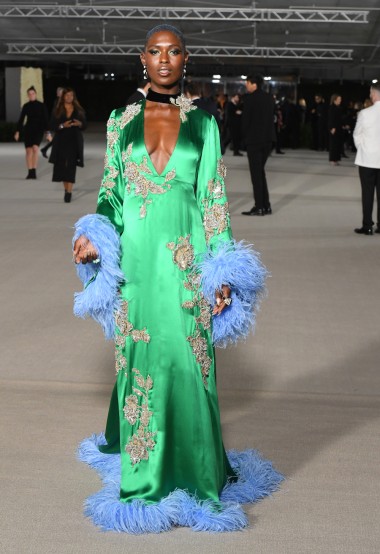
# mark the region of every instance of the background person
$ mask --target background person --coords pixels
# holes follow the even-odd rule
[[[52,147],[52,135],[50,131],[49,130],[47,134],[48,136],[48,141],[46,145],[42,148],[41,149],[41,153],[43,157],[48,158],[47,154],[48,150]],[[56,97],[54,101],[53,107],[51,111],[51,115],[50,120],[51,120],[60,98],[62,94],[63,88],[64,87],[58,87],[56,90]]]
[[[372,84],[370,91],[370,99],[373,105],[358,112],[357,117],[357,122],[354,131],[354,140],[357,150],[355,164],[359,166],[359,173],[362,191],[362,206],[363,216],[361,228],[356,228],[355,232],[359,234],[372,235],[374,222],[372,218],[375,190],[377,198],[377,224],[376,233],[380,233],[380,80],[376,84]]]
[[[332,165],[337,166],[341,160],[343,137],[343,125],[341,103],[343,98],[338,94],[332,94],[328,114],[329,147],[329,160]]]
[[[84,110],[77,100],[74,90],[66,87],[63,91],[53,115],[50,125],[50,129],[54,132],[53,144],[49,162],[54,164],[52,182],[63,182],[65,192],[63,200],[67,203],[71,202],[73,186],[75,182],[76,172],[76,166],[84,167],[83,152],[84,147],[82,131],[86,128],[86,119]]]
[[[272,96],[262,90],[263,78],[260,74],[253,76],[248,76],[246,83],[248,93],[244,98],[242,120],[242,125],[243,139],[246,145],[255,204],[250,211],[243,211],[242,215],[259,216],[267,215],[272,213],[265,171],[265,165],[272,149],[272,146],[276,139],[274,127],[274,101]]]
[[[149,90],[150,86],[150,82],[149,79],[144,78],[138,83],[138,87],[136,91],[129,96],[126,102],[126,105],[134,103],[142,99],[145,99]]]
[[[46,107],[43,103],[37,100],[36,90],[32,85],[27,91],[29,101],[23,105],[17,126],[17,130],[14,136],[15,141],[19,141],[21,131],[23,131],[24,137],[24,141],[26,152],[26,163],[28,171],[27,179],[37,179],[36,171],[38,163],[39,147],[44,134],[48,129],[48,115]],[[25,117],[26,122],[24,126]]]

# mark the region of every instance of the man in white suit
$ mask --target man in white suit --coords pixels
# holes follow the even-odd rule
[[[353,136],[357,150],[357,154],[355,160],[355,164],[359,166],[359,173],[362,190],[362,198],[363,218],[362,227],[354,229],[356,233],[366,235],[373,235],[373,224],[372,215],[374,200],[374,194],[376,189],[377,201],[377,224],[376,233],[380,233],[380,81],[374,84],[370,87],[370,95],[373,105],[359,112]]]

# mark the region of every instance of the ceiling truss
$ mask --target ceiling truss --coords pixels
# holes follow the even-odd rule
[[[352,49],[295,48],[257,47],[192,46],[187,49],[192,56],[203,57],[225,57],[274,58],[328,60],[352,60]],[[58,55],[123,56],[136,56],[140,54],[143,49],[143,45],[102,44],[73,44],[65,43],[61,44],[39,43],[7,43],[8,54],[25,55],[52,55],[56,56]]]
[[[291,9],[221,8],[198,8],[190,7],[186,8],[168,7],[139,7],[79,5],[60,5],[33,4],[29,5],[0,5],[0,17],[16,18],[20,17],[37,18],[83,18],[118,19],[122,18],[131,19],[154,19],[227,21],[276,22],[329,23],[368,23],[369,10],[331,9]]]

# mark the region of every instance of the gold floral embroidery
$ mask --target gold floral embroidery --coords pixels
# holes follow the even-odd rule
[[[225,190],[223,184],[219,181],[215,179],[211,179],[208,183],[208,190],[210,194],[212,194],[215,199],[219,199],[223,197],[225,194]]]
[[[170,181],[174,179],[176,175],[175,169],[170,170],[165,176],[163,185],[159,185],[142,173],[143,172],[151,176],[152,172],[148,165],[148,161],[146,156],[143,157],[142,162],[138,164],[130,159],[132,152],[133,143],[128,145],[126,152],[122,153],[122,159],[125,165],[124,177],[128,179],[127,186],[128,193],[130,193],[131,185],[135,185],[134,195],[143,197],[143,202],[140,208],[140,217],[142,218],[146,217],[147,211],[147,205],[152,203],[152,200],[147,198],[149,194],[165,194],[171,187]]]
[[[126,341],[126,337],[130,336],[135,343],[141,341],[146,343],[150,343],[150,336],[145,328],[141,330],[136,330],[128,319],[128,301],[122,301],[120,309],[115,315],[115,321],[119,332],[116,336],[115,341],[115,357],[116,373],[127,368],[127,360],[123,354],[123,348],[125,348]]]
[[[183,271],[190,268],[194,260],[194,250],[193,246],[189,243],[190,235],[185,236],[187,237],[179,237],[178,244],[176,244],[173,242],[167,243],[167,248],[169,248],[172,252],[173,261],[181,271]]]
[[[211,313],[210,308],[200,289],[200,275],[193,270],[187,277],[187,281],[183,284],[185,288],[193,292],[193,296],[192,300],[183,302],[181,306],[185,309],[198,309],[199,316],[195,316],[195,330],[193,335],[187,337],[187,340],[190,344],[197,363],[200,365],[201,369],[202,378],[205,388],[209,386],[207,380],[209,375],[209,371],[213,360],[208,356],[207,349],[207,342],[205,338],[201,336],[201,325],[205,331],[211,327]]]
[[[203,223],[205,231],[206,240],[208,243],[210,239],[215,233],[219,234],[223,232],[227,229],[228,225],[229,215],[229,211],[228,202],[221,204],[215,203],[210,206],[209,203],[209,199],[203,200],[205,208]]]
[[[174,98],[170,98],[170,102],[174,105],[180,108],[180,118],[182,122],[186,122],[187,118],[186,114],[193,110],[197,109],[197,108],[194,104],[193,106],[191,99],[188,99],[185,95],[181,94],[180,96],[175,99]]]
[[[113,156],[114,152],[114,147],[117,142],[119,138],[119,133],[117,129],[116,130],[108,131],[107,132],[107,144]]]
[[[139,422],[139,429],[134,433],[125,447],[125,451],[130,455],[132,465],[139,463],[143,460],[149,460],[149,451],[155,447],[156,443],[153,438],[157,434],[148,430],[151,417],[154,413],[149,410],[148,400],[149,392],[153,387],[153,381],[149,374],[145,380],[138,369],[134,368],[135,378],[137,384],[139,388],[133,387],[134,394],[129,395],[125,400],[125,405],[123,409],[125,418],[132,426]],[[139,406],[139,396],[143,400]]]
[[[201,336],[198,331],[194,335],[187,337],[192,349],[196,359],[197,363],[201,366],[201,370],[203,382],[205,387],[207,388],[208,384],[207,380],[212,362],[211,358],[207,355],[207,343],[206,339]]]
[[[227,169],[224,163],[223,158],[219,158],[217,162],[217,172],[218,176],[222,179],[225,179],[227,174]]]
[[[134,104],[127,105],[126,108],[122,114],[121,118],[119,123],[120,129],[123,129],[134,117],[140,113],[141,109],[141,103],[132,103]]]

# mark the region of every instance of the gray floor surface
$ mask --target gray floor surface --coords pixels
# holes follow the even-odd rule
[[[255,336],[239,346],[218,351],[218,381],[226,448],[257,448],[288,476],[279,493],[247,509],[251,525],[246,531],[217,535],[178,529],[159,535],[134,536],[100,532],[82,516],[82,501],[101,486],[95,473],[75,460],[75,447],[82,438],[103,429],[114,375],[113,349],[92,321],[76,320],[72,315],[72,294],[81,288],[71,261],[70,247],[73,223],[81,216],[94,211],[103,165],[104,135],[90,132],[86,136],[86,167],[79,170],[72,204],[64,205],[62,185],[51,182],[52,166],[41,159],[37,181],[26,181],[22,145],[0,143],[1,325],[0,392],[1,439],[0,551],[6,553],[92,553],[170,553],[345,554],[376,554],[380,552],[380,476],[379,461],[380,356],[379,321],[380,235],[365,237],[352,233],[361,220],[360,187],[352,155],[338,167],[329,167],[326,153],[287,150],[284,156],[273,154],[266,165],[274,215],[262,218],[245,218],[239,212],[253,205],[247,159],[225,155],[228,171],[228,190],[235,238],[254,242],[271,273],[268,298],[263,302]]]

